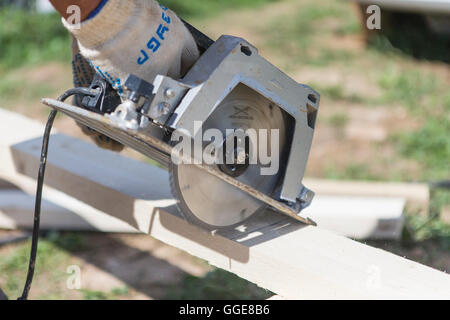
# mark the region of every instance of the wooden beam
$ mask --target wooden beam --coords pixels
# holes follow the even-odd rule
[[[401,237],[404,220],[403,213],[404,199],[396,199],[350,197],[317,196],[311,207],[306,210],[307,214],[323,228],[344,236],[361,240],[368,239],[397,240]],[[92,211],[84,212],[81,207],[69,210],[44,199],[42,205],[42,212],[46,212],[41,218],[41,230],[84,231],[92,231],[128,233],[134,233],[137,231],[127,224],[104,213],[100,214]],[[35,196],[27,194],[20,190],[0,190],[0,229],[32,229],[35,200]],[[67,197],[57,201],[62,204]],[[90,217],[88,221],[82,217]]]
[[[3,190],[7,189],[11,190],[9,189],[14,189],[14,185],[13,185],[10,183],[6,181],[2,180],[0,180],[0,191]]]
[[[401,198],[406,199],[406,206],[409,211],[414,212],[419,212],[423,214],[427,214],[429,209],[430,195],[429,186],[421,183],[406,183],[355,181],[336,181],[310,178],[303,181],[306,186],[320,195],[347,196],[372,197],[380,197]]]
[[[76,212],[71,211],[44,199],[42,203],[41,211],[44,213],[41,218],[40,230],[77,231],[93,231],[127,233],[135,233],[136,230],[120,220],[105,214],[91,213],[88,221],[82,217],[79,210]],[[33,217],[35,205],[35,196],[26,194],[20,190],[0,190],[0,229],[33,229]],[[64,204],[64,198],[59,201]]]
[[[391,199],[360,197],[339,197],[323,195],[319,195],[307,210],[307,214],[320,224],[323,228],[354,239],[400,239],[403,223],[403,199]],[[52,199],[59,198],[56,202],[64,206],[58,206],[49,202],[44,202],[46,214],[43,218],[42,229],[77,230],[92,230],[108,232],[134,232],[132,228],[115,218],[72,198],[68,198],[66,194],[52,192]],[[86,173],[88,169],[94,174],[96,170],[109,170],[106,174],[111,175],[112,168],[104,168],[103,163],[110,163],[110,157],[116,158],[116,154],[102,152],[96,148],[75,139],[56,134],[50,152],[50,160],[58,158],[60,153],[71,156],[67,163],[66,170],[74,170],[70,167],[78,167]],[[2,112],[1,117],[4,123],[1,128],[2,142],[8,145],[13,145],[20,141],[32,140],[26,147],[33,151],[36,158],[40,147],[40,137],[44,129],[42,125],[16,114]],[[34,197],[27,197],[18,193],[0,195],[0,210],[4,211],[0,218],[0,228],[32,228],[31,216],[34,211]],[[158,172],[155,176],[154,169],[148,170],[148,166],[139,163],[134,165],[141,169],[135,170],[149,171],[149,176],[154,175],[156,179],[162,179],[165,185],[167,181],[167,174]],[[85,163],[84,154],[95,155],[100,159],[94,165]],[[30,194],[34,196],[35,182],[29,180],[26,188]],[[35,167],[27,169],[27,175],[34,177],[37,171],[37,162]],[[14,131],[18,123],[27,130],[21,129],[19,133],[12,135],[6,133]],[[123,158],[119,157],[115,165],[126,167],[123,163]],[[11,165],[5,172],[13,172],[17,170]],[[15,148],[14,154],[20,153],[19,148]],[[166,190],[167,198],[171,198],[170,192]],[[80,194],[78,198],[83,199],[84,194]],[[12,163],[11,159],[3,163]],[[73,176],[74,182],[79,178]],[[128,190],[134,186],[127,186]],[[26,145],[21,144],[21,149]],[[69,151],[67,145],[71,146]]]
[[[267,211],[240,228],[214,234],[205,231],[184,221],[177,212],[170,194],[167,173],[163,170],[97,148],[75,139],[56,134],[52,137],[44,195],[48,199],[69,209],[76,209],[83,205],[83,212],[104,212],[126,222],[131,226],[168,244],[177,247],[214,265],[234,273],[260,286],[288,299],[450,299],[450,276],[444,273],[386,252],[348,239],[319,228],[303,225],[272,212]],[[3,111],[0,114],[0,160],[2,164],[0,176],[33,193],[38,165],[39,148],[41,130],[27,134],[21,133],[16,136],[10,133],[31,127],[24,124],[24,119]]]
[[[398,240],[401,238],[405,220],[404,215],[405,199],[398,198],[351,196],[345,196],[321,195],[317,195],[309,208],[305,209],[304,214],[312,219],[322,228],[353,239],[363,240],[367,239],[378,240]]]
[[[32,235],[31,233],[19,231],[14,231],[16,232],[10,232],[6,235],[4,236],[0,236],[0,246],[10,245],[11,244],[21,242],[30,239]]]

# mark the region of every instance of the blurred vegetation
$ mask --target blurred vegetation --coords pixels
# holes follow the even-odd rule
[[[15,68],[20,66],[58,60],[69,61],[70,55],[70,37],[68,33],[62,25],[60,16],[56,13],[43,15],[31,12],[14,9],[2,8],[0,12],[0,70]]]
[[[374,181],[378,181],[382,180],[379,176],[371,172],[369,165],[365,163],[350,162],[343,167],[338,167],[334,165],[330,165],[325,168],[325,174],[328,179],[337,180],[355,180]]]
[[[393,66],[379,77],[379,84],[383,91],[383,96],[380,100],[381,103],[401,103],[409,110],[409,114],[423,120],[423,125],[419,130],[407,131],[393,136],[393,140],[402,155],[415,160],[422,164],[423,170],[422,176],[424,180],[430,180],[446,178],[450,178],[450,168],[449,164],[450,154],[450,94],[441,80],[432,75],[416,70],[406,70],[397,68]]]
[[[65,299],[69,293],[65,285],[68,277],[66,269],[71,263],[71,257],[74,253],[83,252],[89,249],[89,244],[83,234],[66,232],[49,232],[41,236],[39,244],[37,257],[35,279],[33,288],[48,288],[49,293],[39,294],[39,299],[47,299],[54,300]],[[204,277],[198,277],[186,275],[180,284],[168,289],[166,299],[267,299],[274,294],[230,273],[216,268]],[[31,239],[17,245],[9,253],[0,255],[0,286],[11,299],[18,297],[22,291],[28,266],[31,243]],[[126,286],[116,288],[108,292],[84,289],[79,290],[80,297],[86,300],[113,300],[127,297],[130,293],[130,289]],[[1,280],[7,281],[2,283]]]
[[[96,291],[90,290],[80,290],[83,296],[84,301],[85,300],[116,300],[129,294],[129,288],[127,286],[120,288],[116,288],[112,290],[109,292]]]
[[[160,0],[159,2],[163,4],[175,12],[184,19],[195,18],[205,18],[216,15],[227,9],[236,9],[248,7],[256,7],[271,2],[275,2],[280,0],[188,0],[190,1],[182,0]]]
[[[13,101],[19,97],[23,99],[38,99],[44,96],[50,96],[54,91],[52,87],[45,83],[31,83],[23,79],[15,78],[15,76],[5,72],[4,76],[0,78],[0,96],[2,99],[3,107],[7,106],[9,101]]]
[[[64,287],[67,276],[65,268],[70,257],[69,253],[61,249],[58,244],[60,241],[67,242],[64,236],[60,236],[57,234],[50,234],[46,237],[42,237],[39,244],[36,263],[35,280],[35,284],[43,281],[52,286],[52,290],[49,296],[44,294],[39,298],[44,299],[59,299],[61,292],[61,283]],[[28,268],[29,257],[31,244],[31,239],[17,246],[10,254],[4,255],[0,255],[0,269],[2,274],[7,274],[6,283],[1,284],[2,288],[8,296],[12,299],[19,297],[23,289]]]
[[[320,41],[330,35],[345,35],[358,33],[361,29],[359,20],[343,1],[336,1],[330,2],[325,6],[322,4],[315,4],[308,1],[300,9],[296,9],[292,18],[288,19],[281,17],[272,21],[268,21],[268,28],[264,31],[266,32],[267,46],[273,47],[276,51],[285,56],[289,64],[284,66],[285,69],[294,69],[300,66],[309,65],[315,67],[325,67],[337,62],[351,61],[354,54],[351,50],[345,50],[336,48],[330,49],[326,44]],[[335,24],[334,28],[330,28],[328,24]]]
[[[405,156],[416,160],[424,166],[424,179],[433,180],[446,178],[450,178],[450,167],[449,163],[450,159],[450,120],[444,116],[442,117],[431,117],[427,119],[424,126],[417,131],[407,132],[400,134],[395,137],[395,141],[401,153]]]
[[[185,277],[182,284],[175,287],[168,293],[167,299],[180,300],[242,300],[265,300],[274,295],[274,294],[251,283],[235,275],[220,269],[217,269],[208,273],[205,277],[201,278],[189,275]]]
[[[59,15],[55,13],[45,14],[39,14],[32,11],[30,12],[13,8],[0,8],[0,71],[26,65],[58,60],[63,61],[69,61],[70,57],[70,45],[71,41],[70,36],[63,26]],[[160,2],[172,9],[185,19],[197,17],[204,17],[220,13],[224,10],[230,8],[253,7],[278,0],[191,0],[187,1],[181,0],[165,0]]]
[[[346,92],[342,85],[323,86],[323,85],[316,83],[310,83],[310,86],[314,88],[319,92],[320,92],[322,96],[326,96],[328,98],[336,101],[340,101],[352,103],[359,103],[368,102],[368,100],[361,96],[355,93],[350,93]]]
[[[418,39],[429,36],[428,31],[420,32],[415,27],[414,32],[402,28],[401,36],[404,42],[411,44],[410,49],[401,50],[395,47],[397,43],[385,34],[373,38],[375,42],[383,40],[384,46],[371,44],[363,56],[357,57],[351,50],[330,48],[328,42],[343,35],[356,34],[361,33],[361,24],[357,16],[348,7],[345,1],[337,1],[325,6],[320,3],[312,3],[308,1],[295,14],[295,19],[285,19],[281,17],[273,21],[269,21],[270,31],[266,34],[267,46],[271,46],[279,54],[287,57],[284,69],[295,70],[301,67],[308,66],[320,69],[331,65],[336,68],[354,69],[362,59],[366,72],[372,74],[381,93],[379,97],[365,97],[358,94],[346,92],[341,84],[326,86],[320,83],[309,83],[326,98],[335,101],[368,105],[392,105],[399,104],[407,108],[410,115],[421,120],[424,124],[419,130],[407,131],[394,135],[392,141],[402,157],[415,160],[422,166],[421,178],[426,181],[450,177],[450,167],[448,163],[450,156],[450,118],[450,93],[444,81],[431,72],[425,72],[411,65],[408,53],[415,48],[412,44]],[[340,179],[360,179],[379,180],[388,178],[373,173],[367,164],[350,163],[344,167],[338,168],[331,165],[325,170],[327,178]],[[339,130],[345,127],[348,120],[343,114],[336,114],[324,120],[330,125]],[[433,44],[425,47],[436,47],[435,52],[441,52],[442,41],[425,41]],[[406,178],[400,174],[390,179]],[[423,52],[420,57],[428,57]],[[445,57],[450,57],[448,50]],[[432,40],[439,36],[432,36]]]
[[[443,206],[450,204],[450,192],[446,190],[433,189],[431,193],[430,213],[427,217],[413,212],[406,213],[406,220],[402,238],[400,242],[373,241],[369,241],[368,244],[384,249],[402,256],[405,256],[405,250],[411,249],[411,253],[418,252],[417,256],[408,256],[406,257],[419,262],[447,272],[445,268],[445,258],[442,260],[443,253],[448,253],[450,249],[450,224],[443,222],[440,216]]]
[[[425,242],[431,242],[437,245],[442,250],[447,253],[450,249],[450,224],[443,222],[440,216],[444,206],[450,204],[450,191],[436,188],[431,190],[431,196],[430,211],[428,216],[419,215],[413,212],[408,212],[403,238],[403,245],[416,245]]]

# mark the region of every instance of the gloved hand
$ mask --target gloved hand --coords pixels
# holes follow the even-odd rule
[[[171,11],[153,0],[104,0],[100,11],[93,17],[81,23],[79,27],[70,24],[63,19],[63,23],[75,38],[72,48],[73,55],[74,86],[90,86],[95,71],[100,74],[120,93],[123,94],[123,85],[129,74],[133,74],[151,83],[158,74],[167,75],[175,79],[182,77],[199,57],[199,52],[196,44],[192,36],[181,20]],[[119,152],[123,147],[118,143],[82,125],[83,133],[90,135],[100,147],[107,148]]]
[[[64,25],[76,37],[81,54],[90,62],[97,72],[101,74],[121,93],[123,89],[123,85],[128,75],[133,74],[151,83],[158,74],[167,75],[176,79],[181,77],[199,57],[198,49],[192,36],[181,20],[171,11],[153,0],[108,0],[96,16],[81,23],[80,27],[70,24],[63,20]]]
[[[72,47],[72,58],[73,80],[75,87],[89,87],[93,79],[95,74],[95,70],[89,63],[81,54],[79,50],[78,44],[75,38],[73,38]],[[108,149],[112,151],[119,152],[123,150],[124,146],[118,142],[104,135],[99,133],[92,129],[84,125],[77,122],[77,124],[81,129],[83,133],[91,138],[96,144],[98,146],[104,149]],[[81,108],[81,99],[75,95],[73,103]]]

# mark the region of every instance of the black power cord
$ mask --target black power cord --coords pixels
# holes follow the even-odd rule
[[[50,114],[45,128],[40,159],[40,166],[38,175],[36,195],[35,206],[33,231],[32,234],[32,241],[27,278],[21,297],[17,300],[27,300],[33,279],[35,268],[38,245],[39,238],[42,195],[45,173],[50,136],[54,121],[58,112],[54,109]],[[73,95],[81,94],[85,96],[94,96],[98,93],[86,88],[74,88],[67,91],[57,99],[62,102],[63,102]]]

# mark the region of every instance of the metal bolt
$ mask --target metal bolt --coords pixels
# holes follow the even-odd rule
[[[166,98],[171,99],[175,97],[176,93],[172,88],[169,88],[165,90],[164,94]]]

